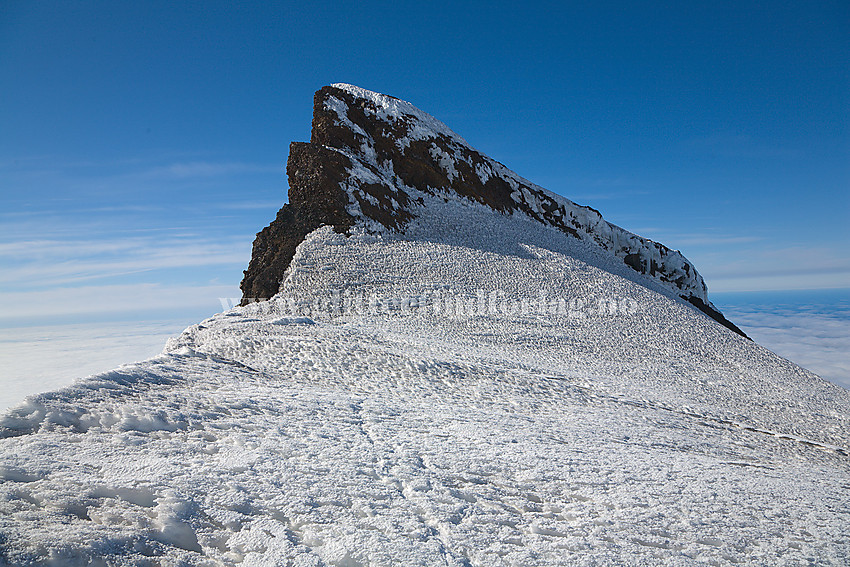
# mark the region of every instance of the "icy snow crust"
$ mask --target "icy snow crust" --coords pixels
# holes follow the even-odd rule
[[[66,390],[35,396],[2,418],[0,450],[0,563],[15,565],[271,565],[323,566],[434,565],[464,566],[537,565],[845,565],[850,563],[850,394],[712,322],[661,287],[651,290],[593,245],[567,247],[561,233],[519,216],[500,216],[481,205],[432,197],[437,214],[415,219],[404,235],[372,234],[357,228],[349,238],[326,227],[313,232],[298,249],[280,294],[268,302],[248,305],[214,316],[171,340],[160,357],[89,378]],[[477,293],[494,293],[509,306],[529,298],[530,291],[568,300],[566,313],[476,312]],[[333,310],[328,304],[332,297],[369,297],[370,309]]]
[[[532,183],[496,161],[475,151],[465,140],[440,121],[405,101],[348,84],[339,83],[331,85],[371,104],[361,106],[367,114],[404,132],[395,142],[402,151],[414,140],[432,140],[430,154],[452,181],[459,176],[455,164],[466,161],[471,152],[482,161],[474,164],[474,171],[482,184],[495,177],[505,180],[512,189],[511,198],[518,207],[549,226],[564,227],[578,238],[595,245],[622,260],[631,255],[643,268],[644,278],[659,283],[685,297],[694,296],[716,311],[708,296],[707,288],[701,275],[682,254],[661,244],[634,234],[604,220],[599,212],[589,207],[582,206]],[[389,162],[380,162],[375,151],[375,141],[359,126],[349,119],[347,104],[330,95],[324,105],[336,114],[339,124],[349,129],[364,141],[358,151],[348,152],[333,147],[354,161],[346,188],[351,205],[347,211],[375,231],[381,228],[358,207],[361,201],[379,204],[363,189],[364,185],[378,183],[400,189],[417,201],[422,198],[422,192],[403,184]],[[456,199],[457,195],[445,195]]]

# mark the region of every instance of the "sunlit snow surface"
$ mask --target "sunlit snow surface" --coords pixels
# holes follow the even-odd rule
[[[274,301],[233,309],[189,328],[157,358],[106,373],[56,393],[38,395],[3,417],[0,445],[0,563],[69,565],[615,565],[843,565],[850,562],[850,394],[734,334],[677,299],[635,283],[638,274],[553,231],[519,217],[502,217],[477,206],[435,201],[404,237],[367,235],[355,228],[350,238],[321,228],[299,247],[281,294]],[[541,298],[566,300],[564,313],[511,308]],[[357,308],[339,312],[332,308],[333,298],[370,298]],[[495,292],[506,309],[479,310],[476,298]]]

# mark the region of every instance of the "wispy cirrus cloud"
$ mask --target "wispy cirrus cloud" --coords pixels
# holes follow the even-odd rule
[[[250,256],[251,238],[247,236],[239,238],[212,239],[202,238],[181,238],[159,239],[144,237],[128,237],[105,241],[97,240],[46,240],[20,241],[0,244],[0,259],[7,268],[0,273],[0,285],[9,290],[23,287],[32,288],[47,288],[55,286],[128,275],[155,270],[184,270],[193,268],[213,266],[242,266]]]
[[[6,162],[5,167],[0,166],[0,183],[12,190],[10,194],[19,205],[12,210],[23,210],[27,208],[42,209],[41,202],[50,201],[73,203],[74,208],[121,207],[152,204],[149,199],[155,195],[161,198],[164,191],[170,199],[202,201],[192,188],[197,184],[204,184],[207,190],[212,186],[222,191],[226,188],[241,189],[243,185],[233,185],[239,181],[264,179],[263,186],[275,182],[285,185],[285,156],[281,156],[281,162],[258,162],[227,159],[165,159],[161,158],[118,160],[105,160],[101,162],[74,162],[44,159]],[[95,207],[80,206],[80,199],[92,202],[99,201]],[[178,187],[184,191],[175,192]]]
[[[24,221],[34,219],[41,219],[52,216],[57,217],[61,216],[66,218],[70,215],[111,214],[122,214],[131,213],[135,214],[156,213],[164,208],[160,205],[137,205],[72,207],[56,208],[55,203],[39,203],[40,207],[27,210],[8,210],[0,211],[0,218],[12,221]]]
[[[708,283],[710,290],[721,291],[795,290],[810,289],[850,288],[850,254],[843,250],[825,246],[792,246],[777,248],[761,248],[745,247],[723,250],[699,250],[690,256]]]
[[[232,162],[192,161],[190,162],[178,162],[154,167],[136,172],[125,174],[131,176],[138,176],[143,178],[164,179],[175,179],[206,178],[258,173],[277,173],[281,174],[286,170],[282,164],[265,164],[241,162]]]
[[[276,200],[240,201],[225,201],[214,204],[214,207],[224,210],[266,210],[275,213],[278,211],[284,202],[283,198]]]
[[[204,312],[210,315],[221,311],[221,302],[219,298],[239,296],[238,284],[168,285],[152,283],[133,283],[112,285],[94,285],[75,287],[65,287],[59,286],[41,290],[24,290],[1,293],[0,299],[4,308],[0,312],[0,326],[15,325],[25,322],[52,321],[71,316],[102,316],[131,313],[171,313],[175,314]]]

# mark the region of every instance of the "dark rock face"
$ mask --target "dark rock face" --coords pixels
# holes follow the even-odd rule
[[[340,189],[344,174],[351,165],[350,160],[343,155],[314,144],[294,142],[290,146],[290,155],[287,165],[287,174],[290,185],[289,194],[291,203],[283,205],[274,221],[258,234],[253,244],[252,257],[240,286],[243,292],[242,305],[250,302],[267,300],[279,291],[281,280],[294,255],[296,248],[310,232],[324,225],[332,225],[337,230],[344,233],[355,221],[345,210],[348,200],[347,194]]]
[[[707,304],[697,297],[691,296],[686,298],[689,302],[701,311],[722,325],[740,335],[746,338],[749,338],[743,331],[730,321],[718,310],[709,304]]]
[[[605,222],[597,210],[579,205],[528,182],[498,162],[474,150],[464,140],[441,123],[402,100],[346,85],[322,87],[314,96],[311,143],[292,143],[287,167],[290,203],[282,208],[274,222],[257,235],[248,269],[242,282],[243,304],[275,295],[296,248],[308,233],[322,225],[330,225],[342,233],[357,222],[381,230],[401,231],[422,210],[423,195],[469,199],[503,213],[516,211],[576,238],[593,243],[644,276],[672,290],[721,324],[745,336],[708,301],[707,290],[701,276],[679,252]]]

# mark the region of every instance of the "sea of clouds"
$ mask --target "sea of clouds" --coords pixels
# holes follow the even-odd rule
[[[816,294],[809,293],[783,296],[766,295],[761,298],[757,295],[723,298],[723,302],[717,303],[726,316],[746,332],[752,339],[776,353],[843,387],[850,389],[850,299],[846,298],[846,292]]]
[[[56,389],[69,385],[77,379],[116,368],[120,365],[147,359],[160,353],[169,337],[179,333],[188,325],[182,320],[163,321],[129,321],[86,323],[28,327],[0,328],[0,411],[17,404],[30,394]]]

